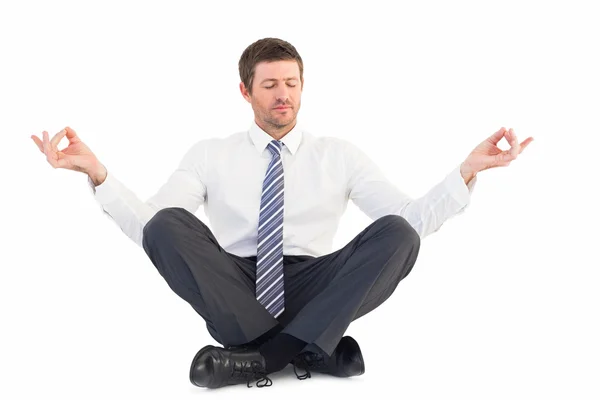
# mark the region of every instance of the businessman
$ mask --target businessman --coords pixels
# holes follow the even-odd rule
[[[70,169],[88,174],[88,186],[105,213],[134,241],[142,248],[171,289],[205,320],[208,332],[222,346],[204,345],[192,359],[189,378],[195,386],[211,388],[257,380],[256,387],[271,386],[269,375],[290,363],[306,372],[297,378],[309,378],[314,371],[347,378],[365,373],[364,359],[356,340],[344,334],[350,323],[378,307],[392,294],[399,282],[408,275],[416,261],[422,238],[437,231],[446,220],[465,211],[480,171],[509,165],[534,138],[530,137],[520,144],[513,130],[502,128],[487,138],[423,196],[413,199],[398,189],[363,151],[343,138],[316,136],[297,123],[304,80],[302,59],[292,44],[277,38],[263,38],[246,47],[239,60],[240,92],[253,109],[254,119],[247,129],[223,138],[200,139],[184,154],[178,167],[153,196],[143,202],[101,163],[70,126],[50,138],[47,132],[31,137],[52,167]],[[342,248],[332,253],[332,240],[349,199],[374,221]],[[202,204],[210,222],[211,228],[193,215]],[[503,137],[511,146],[504,152],[496,146]],[[60,151],[57,146],[65,136],[69,145]]]

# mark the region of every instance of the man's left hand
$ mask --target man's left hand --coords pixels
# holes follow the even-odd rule
[[[508,131],[503,127],[485,140],[475,148],[461,165],[460,170],[462,176],[467,182],[479,172],[491,168],[508,166],[534,139],[530,137],[520,143],[511,127]],[[495,145],[504,137],[510,145],[510,149],[503,151]]]

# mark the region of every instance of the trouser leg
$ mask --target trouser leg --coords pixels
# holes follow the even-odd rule
[[[206,321],[209,332],[214,339],[225,346],[247,343],[277,325],[278,321],[255,299],[255,271],[256,263],[227,252],[221,247],[208,227],[191,213],[182,208],[166,208],[157,212],[143,229],[143,248],[161,275],[176,294],[189,303]]]
[[[420,246],[420,236],[405,219],[396,215],[386,215],[373,222],[344,247],[333,253],[291,265],[285,269],[286,291],[285,312],[280,316],[280,320],[285,327],[282,332],[290,334],[310,344],[304,350],[315,350],[313,344],[330,355],[351,322],[371,311],[384,302],[392,293],[400,281],[408,275],[416,261]]]

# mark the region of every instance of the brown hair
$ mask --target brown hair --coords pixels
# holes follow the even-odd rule
[[[297,61],[299,67],[301,86],[303,85],[303,61],[295,47],[288,42],[281,39],[268,37],[258,40],[247,47],[241,55],[238,65],[240,78],[251,96],[252,88],[256,65],[261,62],[267,62],[285,60],[293,60]]]

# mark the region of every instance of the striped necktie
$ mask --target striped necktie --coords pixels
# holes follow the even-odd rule
[[[263,185],[258,227],[256,283],[256,296],[258,301],[276,318],[284,311],[283,248],[284,186],[283,166],[280,153],[283,143],[273,139],[267,147],[273,156],[267,170]]]

